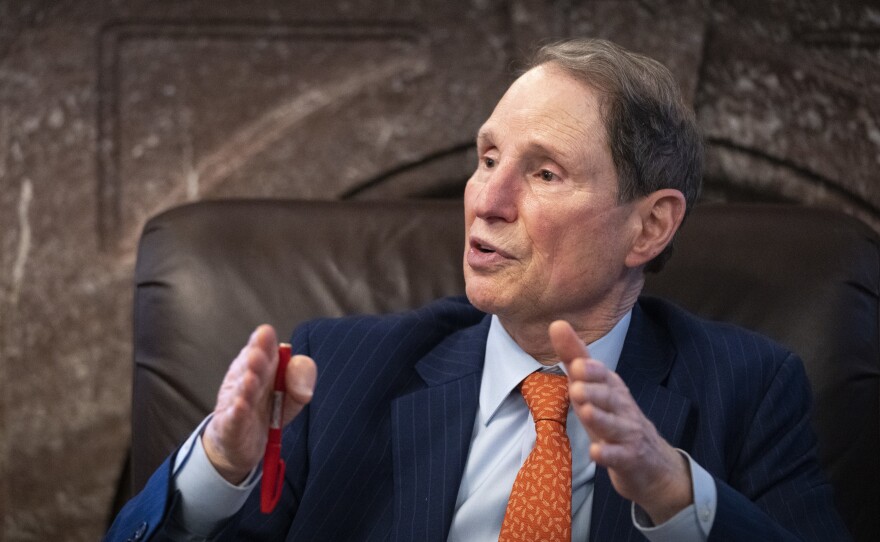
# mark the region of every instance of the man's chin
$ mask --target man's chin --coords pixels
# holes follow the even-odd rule
[[[490,314],[496,314],[503,313],[508,303],[503,302],[504,298],[491,289],[474,285],[471,281],[466,281],[466,295],[470,303],[476,308],[483,312]]]

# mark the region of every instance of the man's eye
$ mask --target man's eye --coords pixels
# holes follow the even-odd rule
[[[547,181],[547,182],[555,180],[557,177],[554,173],[548,170],[541,170],[540,175],[542,180]]]
[[[486,157],[482,160],[484,160],[484,165],[488,168],[493,168],[496,164],[496,163],[495,159],[488,157]]]

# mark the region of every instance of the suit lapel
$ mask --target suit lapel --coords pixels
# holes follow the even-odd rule
[[[477,408],[486,341],[490,321],[487,316],[478,325],[463,329],[447,337],[414,366],[426,386],[398,398],[392,403],[392,440],[394,464],[394,540],[446,540],[469,447]]]
[[[691,409],[690,400],[671,391],[664,386],[676,355],[666,333],[644,313],[637,303],[633,309],[632,318],[618,366],[617,371],[629,388],[638,405],[649,419],[653,422],[661,436],[673,446],[678,447]],[[590,541],[615,540],[626,540],[636,534],[630,516],[630,501],[623,499],[613,488],[606,468],[597,467],[595,476]]]

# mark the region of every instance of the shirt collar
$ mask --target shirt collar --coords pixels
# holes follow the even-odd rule
[[[517,385],[527,376],[534,371],[547,368],[519,347],[505,329],[496,315],[492,315],[487,341],[484,367],[479,400],[481,416],[487,425],[504,400]],[[587,346],[591,357],[600,361],[613,371],[617,366],[633,312],[629,310],[607,334]],[[565,366],[560,362],[555,367],[565,372]]]

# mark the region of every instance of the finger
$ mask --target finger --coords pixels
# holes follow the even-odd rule
[[[248,354],[247,371],[242,374],[238,381],[234,406],[253,408],[257,404],[259,395],[262,395],[264,367],[268,364],[261,353],[250,351]],[[242,402],[242,405],[237,405],[238,402]]]
[[[285,382],[288,398],[301,409],[306,404],[310,401],[313,395],[317,372],[316,364],[310,357],[303,355],[296,355],[290,360],[285,377]]]
[[[265,324],[258,327],[252,332],[247,341],[231,364],[224,381],[229,382],[237,381],[242,378],[247,371],[253,370],[252,359],[252,351],[257,350],[263,353],[267,356],[271,355],[274,348],[275,340],[275,330],[270,326]]]
[[[606,442],[592,442],[589,451],[590,458],[598,464],[610,469],[629,468],[633,461],[633,456],[631,448],[625,445]]]
[[[277,360],[270,356],[259,346],[250,346],[243,352],[244,360],[244,369],[238,376],[237,395],[242,398],[251,406],[258,405],[263,398],[270,392]]]
[[[609,370],[607,375],[606,382],[610,387],[626,392],[624,393],[630,397],[632,397],[630,393],[629,388],[620,376],[620,375],[613,371]],[[633,399],[633,405],[635,402]]]
[[[577,405],[587,403],[591,403],[600,408],[606,411],[613,412],[620,403],[618,399],[616,399],[614,390],[604,383],[598,384],[577,380],[570,383],[569,388],[569,396],[572,404]]]
[[[640,428],[639,424],[633,419],[603,410],[590,403],[574,406],[575,413],[594,442],[604,441],[617,442],[627,441],[631,437],[639,434]]]
[[[257,347],[268,355],[273,355],[277,350],[278,345],[276,332],[272,326],[267,324],[263,324],[256,328],[249,339],[248,346]]]
[[[561,320],[557,320],[550,324],[548,331],[551,343],[557,356],[567,365],[577,358],[588,358],[589,354],[585,345],[568,322]]]
[[[569,395],[573,404],[591,403],[608,412],[626,416],[638,416],[641,411],[625,385],[617,385],[612,374],[606,379],[611,382],[599,382],[578,380],[571,383],[569,387]]]
[[[240,354],[244,361],[238,373],[239,391],[246,393],[246,399],[250,405],[259,405],[271,391],[278,358],[277,352],[278,348],[276,334],[274,328],[266,323],[257,327],[249,338],[248,342]],[[251,374],[256,377],[256,382],[252,382],[247,376]],[[255,383],[257,387],[245,386],[244,383]]]
[[[610,376],[613,372],[609,369],[601,362],[592,358],[580,358],[579,356],[566,365],[570,380],[578,380],[595,383],[608,383]]]

